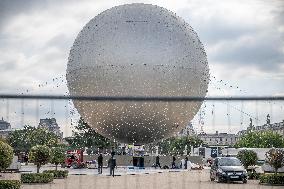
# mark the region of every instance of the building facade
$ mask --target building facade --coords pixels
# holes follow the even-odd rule
[[[277,133],[282,136],[284,137],[284,119],[282,122],[274,123],[270,123],[270,117],[268,113],[266,124],[258,126],[256,126],[252,125],[252,120],[250,120],[250,124],[247,129],[248,130],[242,130],[237,133],[237,136],[240,137],[245,134],[249,132],[261,132],[272,131],[273,133]]]
[[[189,123],[188,125],[175,135],[178,137],[191,136],[195,136],[196,134],[196,132],[193,127],[192,123]]]
[[[4,120],[2,116],[2,119],[0,121],[0,130],[12,129],[11,128],[11,126],[9,122],[5,121]]]
[[[63,132],[61,132],[60,128],[57,123],[55,118],[48,118],[44,119],[40,119],[40,124],[39,122],[38,128],[42,128],[48,130],[50,132],[52,132],[62,139],[63,137]]]
[[[203,141],[206,144],[210,146],[231,146],[235,145],[235,144],[237,140],[237,136],[234,134],[222,133],[218,133],[218,131],[215,131],[217,132],[213,134],[201,133],[196,136]]]
[[[6,138],[13,130],[12,131],[10,123],[4,120],[2,116],[2,119],[0,121],[0,138]]]

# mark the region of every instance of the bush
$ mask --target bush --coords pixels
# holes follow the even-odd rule
[[[284,185],[284,174],[262,174],[260,177],[260,183],[274,184],[279,185]]]
[[[21,185],[21,182],[18,180],[0,180],[0,189],[20,189]]]
[[[249,165],[250,166],[255,165],[258,159],[256,152],[255,152],[251,150],[245,150],[247,149],[243,150],[242,150],[238,152],[237,157],[242,162],[243,166],[247,169]]]
[[[67,178],[69,171],[65,170],[46,170],[42,172],[45,173],[52,173],[53,174],[55,179],[58,179]]]
[[[21,174],[21,179],[22,183],[48,183],[53,181],[54,177],[55,176],[51,173],[28,173],[26,174]]]
[[[4,170],[9,167],[12,162],[13,158],[13,148],[9,145],[8,144],[1,141],[0,142],[0,170]]]
[[[254,180],[258,180],[260,177],[261,173],[252,172],[248,172],[248,179]]]

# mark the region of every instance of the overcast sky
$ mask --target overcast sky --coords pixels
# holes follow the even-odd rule
[[[103,11],[114,6],[129,3],[140,2],[154,4],[168,9],[176,13],[192,26],[197,33],[206,50],[210,69],[211,81],[208,95],[284,95],[284,1],[278,0],[181,0],[177,1],[169,0],[150,1],[96,0],[91,1],[61,0],[0,0],[0,68],[1,72],[0,93],[49,94],[66,94],[67,90],[65,80],[66,67],[69,51],[78,33],[88,21]],[[266,113],[272,114],[272,122],[282,121],[284,119],[283,102],[246,103],[241,107],[241,103],[231,104],[216,103],[214,108],[213,103],[209,102],[204,105],[205,115],[205,130],[210,131],[217,129],[226,131],[230,130],[235,133],[240,127],[241,123],[248,124],[249,115],[260,118],[254,122],[264,123]],[[34,110],[35,102],[24,102],[24,114],[19,106],[14,106],[11,100],[7,106],[7,101],[1,100],[0,115],[9,120],[13,127],[19,127],[20,123],[33,124],[32,119],[36,122]],[[66,103],[50,102],[39,102],[41,108],[37,114],[39,118],[56,116],[67,135],[71,133],[67,126],[71,123],[64,118],[66,114],[65,107]],[[193,122],[198,127],[198,115]],[[24,115],[24,119],[19,120],[19,114]]]

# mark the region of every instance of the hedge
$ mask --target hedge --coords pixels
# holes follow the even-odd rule
[[[54,177],[55,176],[51,173],[24,173],[26,174],[21,174],[21,179],[22,183],[48,183],[53,181]]]
[[[284,185],[284,174],[277,173],[279,174],[262,174],[260,177],[260,183],[272,184],[272,185],[276,184],[277,185]]]
[[[42,172],[45,173],[52,173],[54,175],[54,179],[62,179],[67,178],[69,171],[67,170],[46,170]]]
[[[21,182],[18,180],[0,180],[0,189],[20,189],[21,185]]]
[[[258,180],[260,177],[261,173],[252,172],[248,172],[248,179],[254,180]]]

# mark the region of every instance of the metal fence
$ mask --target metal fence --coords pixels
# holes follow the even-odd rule
[[[75,96],[53,95],[22,95],[0,94],[0,117],[11,124],[12,128],[18,129],[25,125],[37,126],[41,118],[55,118],[63,131],[65,136],[70,136],[74,125],[80,116],[74,107],[72,100],[83,101],[124,102],[132,101],[135,102],[183,102],[185,103],[195,101],[203,102],[201,108],[192,121],[194,129],[198,132],[214,133],[216,131],[237,134],[237,132],[244,130],[249,126],[250,122],[255,126],[261,126],[267,124],[268,120],[271,124],[284,122],[284,96],[264,96],[260,97],[250,96],[222,97],[148,97],[138,96],[134,97],[128,96],[110,96],[106,97],[100,96]],[[203,170],[190,171],[180,170],[154,170],[150,168],[143,170],[130,170],[126,167],[117,169],[117,176],[113,178],[106,176],[108,170],[104,169],[105,175],[98,175],[96,170],[70,170],[71,175],[68,179],[56,181],[52,184],[46,185],[25,185],[23,188],[78,188],[191,188],[234,188],[265,188],[259,185],[255,181],[251,181],[248,185],[229,185],[225,184],[221,185],[209,182],[209,170]]]

